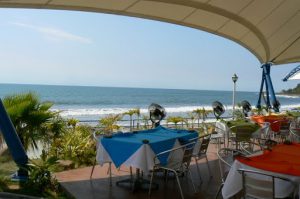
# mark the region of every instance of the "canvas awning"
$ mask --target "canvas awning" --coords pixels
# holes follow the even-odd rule
[[[263,63],[270,61],[276,64],[300,62],[300,0],[0,0],[0,7],[41,8],[87,11],[116,14],[158,20],[182,25],[206,31],[232,40],[240,44],[248,49]]]
[[[289,78],[289,80],[300,80],[300,72],[297,73]]]

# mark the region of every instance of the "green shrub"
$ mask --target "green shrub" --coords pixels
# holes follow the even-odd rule
[[[84,125],[80,125],[73,129],[68,129],[66,133],[64,133],[61,137],[56,139],[52,144],[49,151],[50,155],[62,160],[69,160],[73,161],[76,167],[87,165],[92,165],[94,161],[96,152],[95,147],[95,142],[91,139],[92,131],[92,127]]]
[[[42,152],[41,158],[36,160],[31,160],[27,168],[29,172],[29,176],[27,181],[21,184],[25,189],[28,189],[35,193],[41,193],[56,192],[58,191],[58,187],[59,185],[57,181],[52,175],[50,171],[57,163],[57,158],[55,157],[48,157],[48,156],[44,150]]]
[[[0,192],[6,191],[8,189],[8,185],[9,179],[5,177],[1,177],[0,175]]]

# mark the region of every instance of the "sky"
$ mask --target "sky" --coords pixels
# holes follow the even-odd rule
[[[137,18],[89,12],[22,9],[9,9],[1,8],[0,16],[0,83],[37,84],[99,86],[122,87],[157,88],[196,89],[201,90],[232,90],[233,84],[231,78],[234,73],[238,74],[237,90],[244,91],[259,91],[261,79],[261,72],[260,64],[256,57],[243,47],[227,39],[198,30],[173,24]],[[296,80],[282,83],[282,78],[300,63],[294,64],[275,66],[271,68],[273,84],[276,91],[294,87],[300,82]]]

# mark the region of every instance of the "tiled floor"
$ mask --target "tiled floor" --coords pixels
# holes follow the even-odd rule
[[[130,199],[149,198],[148,194],[148,190],[141,190],[134,192],[123,187],[116,186],[116,181],[130,177],[129,176],[128,168],[121,167],[121,171],[118,171],[113,167],[113,186],[109,187],[109,179],[107,173],[108,165],[101,167],[98,165],[95,169],[92,180],[90,179],[91,167],[82,168],[63,172],[55,174],[57,178],[63,187],[76,198],[89,199],[95,198],[114,199]],[[212,177],[209,176],[207,166],[204,159],[199,162],[201,175],[203,182],[201,183],[196,169],[196,165],[192,162],[191,169],[194,181],[197,189],[197,194],[194,193],[190,180],[185,176],[181,178],[181,183],[183,192],[186,199],[191,199],[214,198],[219,187],[220,183],[219,170],[217,162],[216,150],[215,145],[210,145],[208,153],[209,164],[212,172]],[[170,178],[166,184],[162,177],[156,176],[153,181],[159,184],[159,190],[152,190],[151,198],[156,199],[180,199],[180,193],[175,178]],[[150,179],[147,175],[145,178]]]

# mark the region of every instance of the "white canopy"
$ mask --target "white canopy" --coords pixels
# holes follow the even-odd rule
[[[203,30],[232,40],[242,45],[251,51],[259,59],[261,63],[271,61],[276,64],[299,62],[300,60],[300,0],[0,0],[0,7],[13,8],[11,7],[26,8],[34,8],[57,9],[87,11],[116,14],[158,20],[178,24]]]
[[[300,80],[300,72],[296,73],[287,80]]]

